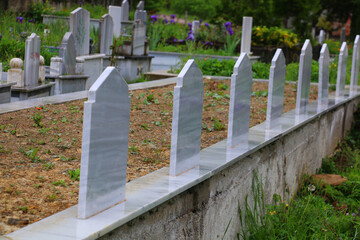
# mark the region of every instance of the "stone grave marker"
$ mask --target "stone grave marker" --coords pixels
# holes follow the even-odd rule
[[[357,92],[358,81],[359,67],[360,49],[360,35],[356,35],[353,47],[352,66],[351,73],[350,92],[352,96],[354,94]]]
[[[121,21],[128,21],[129,19],[129,4],[128,0],[123,0],[121,7],[122,14],[121,15]]]
[[[250,115],[252,80],[252,65],[246,53],[242,53],[235,64],[233,73],[231,77],[230,101],[229,112],[228,129],[227,142],[227,146],[231,148],[239,144],[248,140],[249,127],[250,119]]]
[[[322,44],[324,43],[325,37],[325,31],[324,30],[320,30],[319,39],[319,43]]]
[[[134,19],[137,20],[139,19],[140,20],[145,24],[145,28],[147,24],[146,25],[147,21],[147,12],[144,10],[136,10],[135,13]]]
[[[252,30],[252,26],[253,18],[251,17],[245,17],[247,16],[243,17],[242,27],[242,31],[241,48],[241,53],[245,52],[245,53],[249,54],[251,51],[251,42]]]
[[[271,129],[279,125],[280,125],[280,121],[283,110],[283,100],[284,94],[285,78],[286,64],[284,55],[281,49],[277,49],[272,61],[270,69],[268,97],[267,109],[266,126],[267,129]]]
[[[21,87],[34,86],[38,85],[39,77],[39,68],[40,54],[41,44],[40,37],[38,36],[34,33],[32,33],[27,39],[25,45],[25,52],[24,73],[24,82]]]
[[[192,59],[187,61],[187,62],[178,76],[177,84],[174,89],[173,114],[172,126],[171,145],[170,175],[175,176],[199,165],[202,121],[203,99],[203,74],[193,59]]]
[[[76,44],[76,56],[87,55],[89,54],[89,49],[90,27],[90,13],[86,10],[80,7],[70,13],[70,32],[72,32],[74,36]]]
[[[301,50],[299,69],[298,80],[297,91],[296,110],[296,114],[298,115],[307,113],[308,103],[309,103],[310,81],[311,76],[312,56],[312,48],[311,43],[309,39],[307,39],[304,44]]]
[[[109,14],[105,14],[104,16],[103,14],[100,24],[100,53],[107,55],[111,55],[111,51],[112,52],[110,48],[113,44],[113,22],[112,18]]]
[[[144,10],[145,3],[143,2],[145,1],[140,1],[137,6],[136,9],[137,10]]]
[[[113,33],[116,38],[120,37],[121,33],[121,28],[122,12],[121,7],[117,6],[111,6],[110,4],[109,9],[109,15],[112,17],[113,21]]]
[[[64,36],[59,51],[59,56],[62,60],[61,68],[59,74],[60,75],[74,75],[76,72],[76,54],[75,56],[76,50],[76,42],[74,36],[72,32],[67,32]]]
[[[329,70],[330,56],[327,44],[323,44],[320,52],[319,63],[319,70],[318,91],[318,109],[321,110],[327,107],[328,103],[329,85]]]
[[[44,84],[45,82],[45,65],[44,67],[45,62],[44,57],[40,55],[39,64],[39,78],[38,80],[39,84]]]
[[[136,20],[133,25],[133,29],[132,40],[133,41],[132,48],[132,55],[139,56],[140,56],[144,55],[145,49],[146,31],[145,24],[140,20]]]
[[[313,39],[315,39],[316,35],[316,28],[312,27],[314,28],[311,28],[311,34]]]
[[[113,67],[107,67],[104,71],[92,86],[89,91],[88,101],[84,105],[84,113],[81,164],[80,187],[79,194],[78,217],[82,219],[87,218],[112,206],[124,200],[125,200],[126,169],[127,165],[129,124],[130,112],[130,100],[128,92],[128,85],[117,70]]]
[[[199,33],[200,27],[200,21],[196,20],[195,19],[192,23],[192,31],[194,35],[195,39],[197,38]]]
[[[336,90],[335,94],[336,98],[343,98],[344,96],[345,85],[346,77],[346,71],[348,54],[348,50],[346,42],[343,42],[340,51],[338,64],[337,81],[336,86]]]
[[[346,28],[344,27],[341,28],[340,41],[340,46],[342,46],[342,44],[345,40],[346,42]]]

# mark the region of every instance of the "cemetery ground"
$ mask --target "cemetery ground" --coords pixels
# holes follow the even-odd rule
[[[82,124],[84,99],[66,103],[42,106],[4,114],[0,115],[0,167],[1,171],[0,204],[1,219],[0,224],[0,234],[6,234],[23,226],[37,221],[76,204],[78,200],[79,176],[81,153]],[[175,84],[151,89],[130,91],[131,105],[128,157],[127,182],[169,165],[170,159],[173,89]],[[226,138],[227,134],[227,129],[230,87],[230,80],[217,81],[204,79],[203,129],[201,147],[205,148]],[[266,116],[268,84],[263,82],[254,82],[252,92],[251,127],[265,121]],[[296,85],[287,83],[285,87],[284,100],[284,113],[295,108],[296,98]],[[317,86],[311,86],[310,101],[317,98]],[[102,126],[106,129],[106,123]]]

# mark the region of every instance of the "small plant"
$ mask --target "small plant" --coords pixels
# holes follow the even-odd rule
[[[37,155],[39,149],[37,148],[27,150],[29,151],[24,151],[21,147],[18,151],[22,153],[29,158],[32,162],[36,162],[41,161],[39,157],[38,155],[37,157]]]
[[[60,181],[56,181],[52,182],[52,185],[57,186],[59,186],[68,187],[64,181],[65,180],[58,180]]]
[[[213,126],[214,130],[219,131],[224,129],[225,128],[225,124],[221,123],[222,122],[218,119],[213,118],[212,120],[213,122]]]
[[[41,113],[37,113],[32,117],[34,118],[32,118],[34,122],[34,126],[37,127],[42,127],[43,125],[43,123],[41,121],[43,117],[39,114]]]
[[[79,168],[75,170],[71,170],[67,171],[69,172],[69,177],[74,181],[79,181],[80,179],[80,170]]]
[[[48,162],[50,163],[47,163],[43,165],[46,169],[47,170],[53,169],[55,166],[52,162]]]

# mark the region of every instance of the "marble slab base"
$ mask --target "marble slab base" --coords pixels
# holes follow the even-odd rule
[[[86,89],[86,83],[89,76],[85,75],[59,75],[61,76],[49,77],[46,79],[55,83],[55,87],[54,94],[56,95],[61,94],[74,92],[83,91]]]
[[[12,87],[11,90],[11,97],[18,98],[19,98],[20,101],[30,99],[36,98],[45,97],[53,95],[53,88],[55,84],[53,83],[49,83],[47,84],[31,87],[22,87],[24,88],[16,87]]]
[[[0,104],[5,103],[9,103],[11,100],[11,86],[16,84],[15,82],[11,83],[1,82],[0,80]]]

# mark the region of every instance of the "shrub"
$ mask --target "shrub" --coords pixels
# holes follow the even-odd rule
[[[252,44],[257,45],[283,46],[292,47],[298,43],[298,38],[296,34],[291,32],[288,30],[277,27],[271,27],[269,28],[265,26],[259,27],[261,26],[254,26],[252,32],[253,30],[252,37]]]

